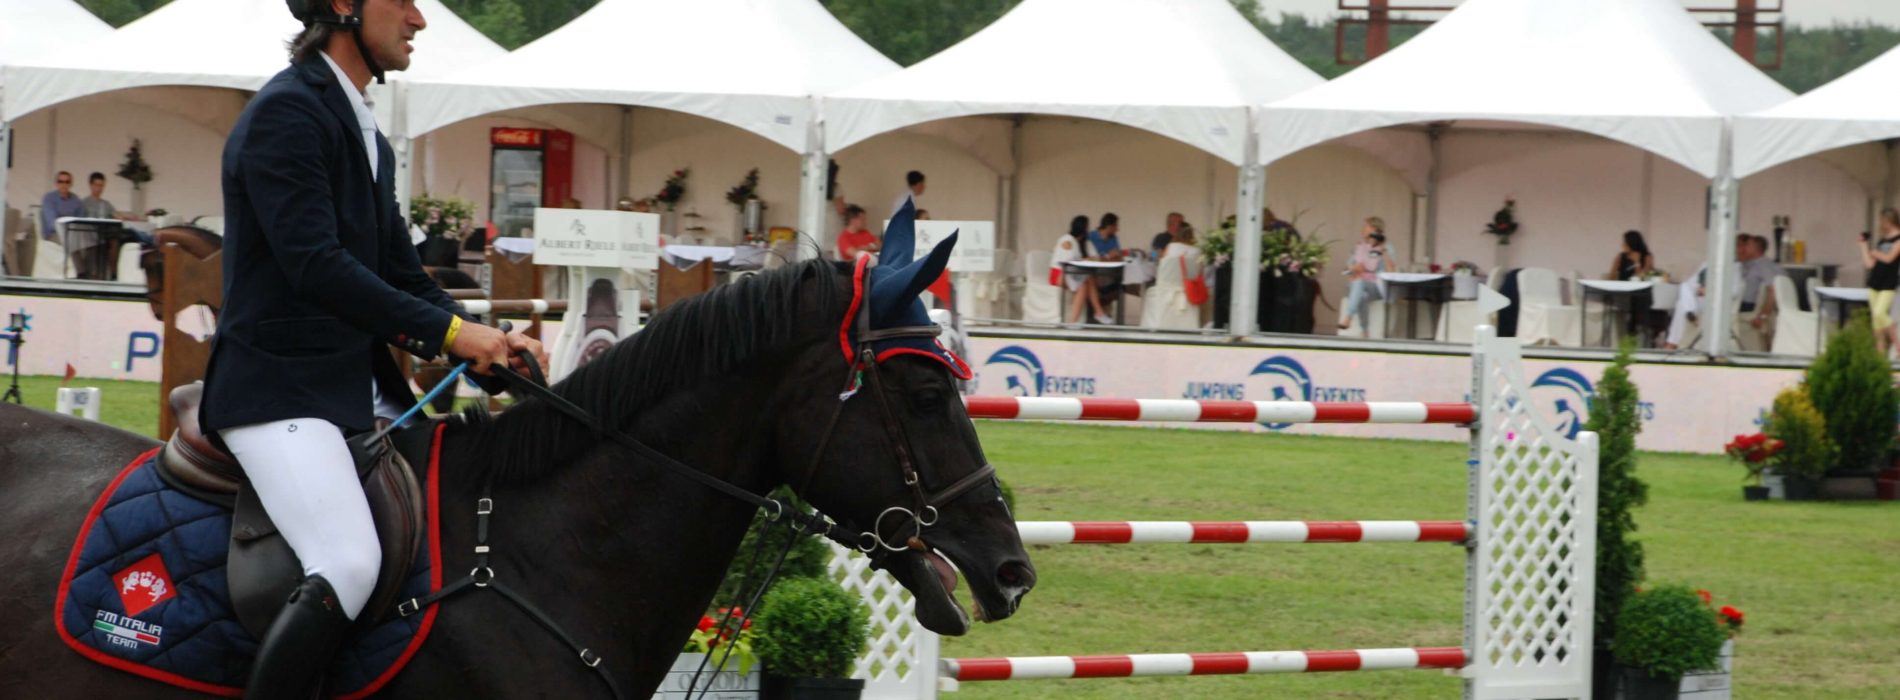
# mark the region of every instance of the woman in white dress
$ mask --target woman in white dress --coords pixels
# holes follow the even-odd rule
[[[1088,242],[1089,219],[1085,216],[1077,216],[1072,219],[1069,233],[1058,240],[1052,253],[1050,274],[1052,283],[1059,278],[1073,294],[1069,312],[1065,317],[1067,323],[1079,323],[1085,304],[1094,311],[1094,320],[1105,325],[1112,324],[1113,319],[1105,313],[1093,275],[1081,274],[1066,274],[1063,265],[1068,262],[1099,257]]]
[[[1156,265],[1156,283],[1147,293],[1143,325],[1152,328],[1184,330],[1193,330],[1200,327],[1200,307],[1190,302],[1186,292],[1186,281],[1200,278],[1204,271],[1193,228],[1184,221],[1161,252]]]

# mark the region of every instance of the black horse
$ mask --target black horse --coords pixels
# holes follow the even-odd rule
[[[988,464],[945,364],[910,354],[894,355],[879,367],[882,383],[840,406],[839,388],[851,371],[840,353],[841,324],[855,311],[853,276],[834,263],[809,262],[785,267],[684,301],[554,387],[556,393],[675,460],[757,493],[790,483],[813,505],[859,531],[873,529],[885,508],[913,503],[897,463],[898,440],[906,440],[926,493],[936,493]],[[754,512],[752,507],[634,456],[531,397],[499,415],[471,413],[446,419],[440,486],[444,564],[449,578],[470,567],[476,504],[483,482],[493,482],[492,551],[494,573],[595,650],[627,697],[650,697],[711,598]],[[15,406],[0,407],[0,569],[0,697],[183,697],[195,694],[103,667],[65,648],[54,632],[55,587],[87,507],[117,471],[153,441],[102,425]],[[607,688],[567,649],[498,595],[465,595],[443,602],[432,636],[383,697],[603,697]],[[916,615],[924,627],[947,635],[963,634],[971,618],[951,595],[956,578],[945,558],[968,577],[979,620],[999,620],[1011,615],[1036,578],[994,479],[986,481],[941,505],[934,526],[922,530],[925,547],[892,552],[881,564],[917,597]]]

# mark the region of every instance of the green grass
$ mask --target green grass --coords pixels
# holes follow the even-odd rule
[[[1250,651],[1369,647],[1462,645],[1463,555],[1452,544],[1186,545],[1046,546],[1031,548],[1041,581],[1017,617],[944,642],[945,656]],[[1720,457],[1645,453],[1637,474],[1651,485],[1651,501],[1637,513],[1651,581],[1677,581],[1708,589],[1749,616],[1735,659],[1737,695],[1753,698],[1871,698],[1890,694],[1900,683],[1900,590],[1900,507],[1890,503],[1744,503],[1738,469]],[[1016,492],[1019,518],[1030,520],[1463,519],[1465,447],[1461,444],[1084,426],[982,422],[979,429],[986,451]],[[1460,681],[1434,671],[1336,674],[964,683],[958,696],[970,698],[1348,698],[1457,697]]]
[[[1452,544],[1373,544],[1369,545],[1199,545],[1049,546],[1031,548],[1041,581],[1017,617],[944,642],[946,657],[1461,645],[1463,554]],[[1752,698],[1892,698],[1900,679],[1900,551],[1900,503],[1744,503],[1740,496],[1740,470],[1721,457],[1644,453],[1637,472],[1651,487],[1651,503],[1637,512],[1652,581],[1685,582],[1748,614],[1735,659],[1737,695]],[[1465,447],[1461,444],[985,421],[978,426],[986,451],[1016,492],[1019,518],[1027,520],[1463,519]],[[1458,695],[1459,680],[1432,671],[1333,674],[965,683],[957,697],[978,700],[1001,698],[1444,698]],[[157,430],[156,384],[81,378],[70,385],[101,387],[103,421],[147,435]],[[51,409],[59,377],[22,377],[26,404]]]
[[[153,436],[157,434],[160,402],[158,384],[153,382],[131,381],[78,377],[64,384],[71,387],[98,387],[101,391],[100,421],[142,435]],[[24,405],[49,411],[55,408],[58,388],[63,384],[60,376],[20,376],[20,387]],[[11,374],[0,376],[0,392],[11,382]]]

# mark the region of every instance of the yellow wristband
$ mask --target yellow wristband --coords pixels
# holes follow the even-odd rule
[[[462,319],[458,316],[452,316],[452,319],[442,344],[444,352],[452,345],[458,334],[462,326]]]

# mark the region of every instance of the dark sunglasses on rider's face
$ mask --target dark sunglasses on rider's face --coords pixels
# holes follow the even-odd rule
[[[69,179],[61,179],[56,181],[56,184],[63,185],[69,185],[73,184],[73,181]]]

